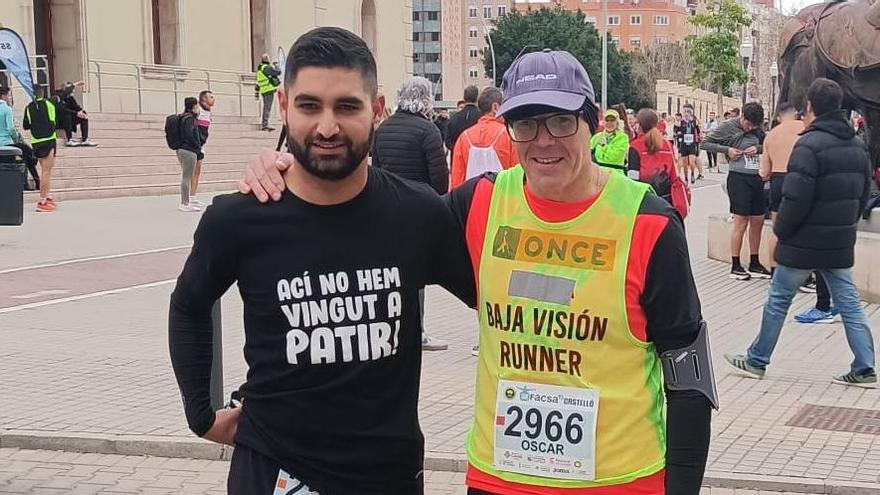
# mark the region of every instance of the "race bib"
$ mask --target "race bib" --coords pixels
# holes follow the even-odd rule
[[[752,156],[743,155],[745,163],[745,168],[751,170],[758,170],[760,167],[760,163],[761,155],[750,155]]]
[[[684,134],[683,137],[683,143],[689,145],[694,143],[694,134]]]
[[[499,384],[496,405],[494,467],[503,471],[558,479],[595,480],[595,454],[596,424],[599,402],[599,392],[593,389],[565,387],[500,380]]]

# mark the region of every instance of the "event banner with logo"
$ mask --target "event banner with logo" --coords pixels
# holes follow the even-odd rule
[[[0,28],[0,59],[6,67],[9,72],[17,79],[27,94],[33,99],[34,97],[34,84],[32,76],[30,63],[25,44],[19,35],[14,31],[8,28]]]

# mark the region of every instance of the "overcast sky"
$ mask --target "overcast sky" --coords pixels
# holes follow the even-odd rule
[[[817,3],[821,3],[822,0],[777,0],[781,11],[786,14],[790,14],[808,5]]]

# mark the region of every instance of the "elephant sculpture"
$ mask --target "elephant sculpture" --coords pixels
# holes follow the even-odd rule
[[[844,91],[844,108],[857,111],[864,117],[867,129],[866,136],[871,158],[875,168],[880,167],[880,0],[839,0],[809,6],[803,9],[785,24],[781,42],[779,64],[780,71],[779,86],[780,101],[792,103],[800,110],[806,109],[806,90],[815,78],[823,77],[836,81]]]

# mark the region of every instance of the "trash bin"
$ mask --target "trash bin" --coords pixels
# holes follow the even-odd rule
[[[23,188],[25,168],[21,160],[21,150],[15,147],[7,146],[0,146],[0,225],[23,225]]]

